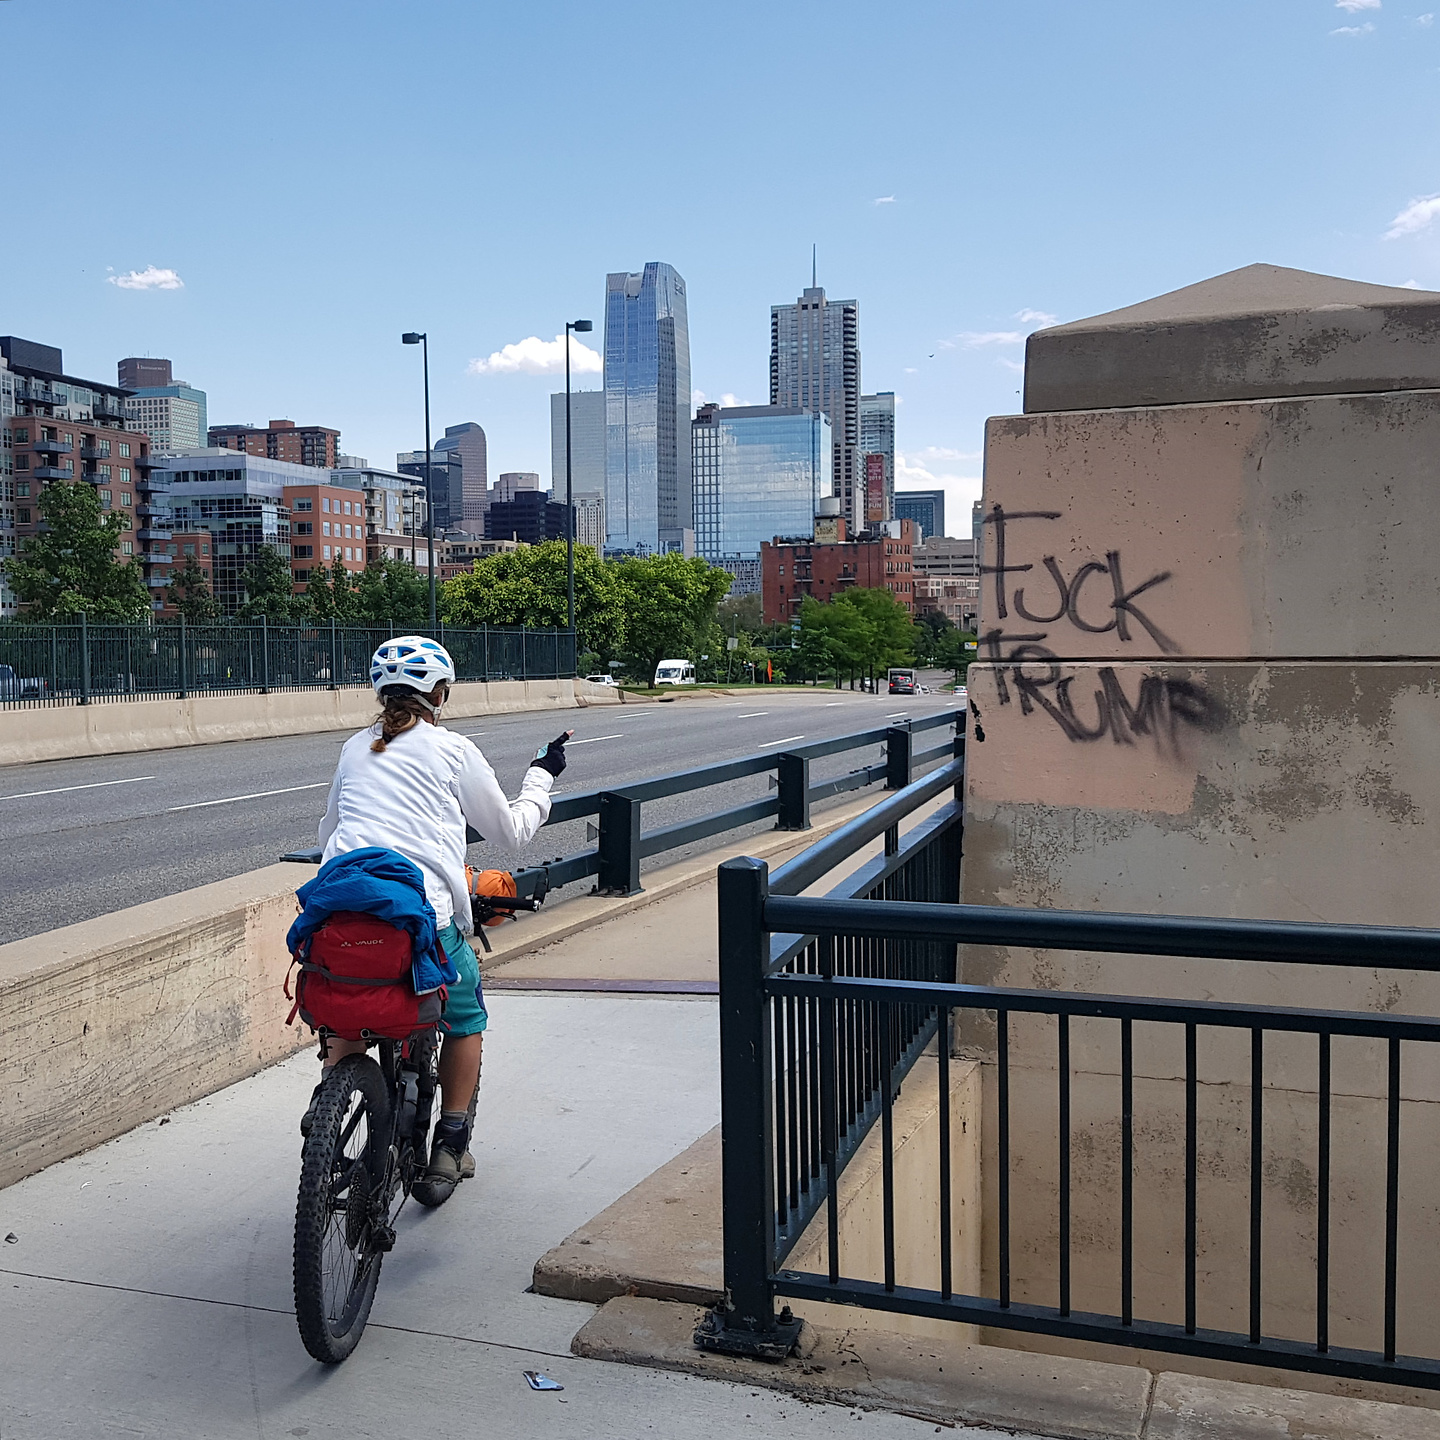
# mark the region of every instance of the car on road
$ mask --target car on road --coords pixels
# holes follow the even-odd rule
[[[0,664],[0,700],[39,699],[49,695],[49,683],[42,677],[19,677],[13,667],[7,664]]]
[[[619,689],[619,683],[612,674],[594,674],[584,677],[585,682]]]
[[[911,668],[891,668],[888,672],[888,692],[892,695],[915,695],[918,690],[916,672]]]
[[[956,700],[963,705],[968,702],[968,687],[962,684],[956,686],[954,692]]]

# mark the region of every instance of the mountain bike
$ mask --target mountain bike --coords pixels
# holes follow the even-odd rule
[[[347,1055],[326,1072],[303,1149],[294,1238],[293,1279],[297,1324],[307,1352],[318,1361],[337,1365],[355,1349],[368,1321],[384,1256],[396,1245],[396,1222],[416,1178],[426,1170],[440,1045],[436,1027],[430,1026],[402,1041],[376,1040],[376,1055]],[[539,910],[538,898],[476,897],[472,906],[477,929],[498,916],[520,910]]]

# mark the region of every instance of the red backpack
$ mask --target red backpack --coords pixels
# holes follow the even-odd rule
[[[295,957],[301,971],[296,987],[292,1022],[297,1011],[309,1027],[349,1040],[406,1039],[415,1031],[439,1022],[446,997],[445,988],[417,997],[411,981],[412,938],[409,932],[367,913],[335,912],[310,938],[307,946]]]

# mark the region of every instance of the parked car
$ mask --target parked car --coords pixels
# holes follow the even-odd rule
[[[669,659],[661,661],[656,671],[654,683],[656,687],[667,685],[694,684],[696,677],[695,667],[692,662],[682,659]]]
[[[39,677],[19,677],[13,667],[7,664],[0,664],[0,700],[38,699],[48,697],[49,691],[48,681]]]
[[[594,674],[583,677],[586,683],[618,688],[618,682],[613,675],[605,673],[603,674]]]

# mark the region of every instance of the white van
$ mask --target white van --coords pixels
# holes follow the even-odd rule
[[[660,662],[655,675],[654,686],[694,684],[696,677],[695,667],[691,661],[680,659],[667,659]]]

